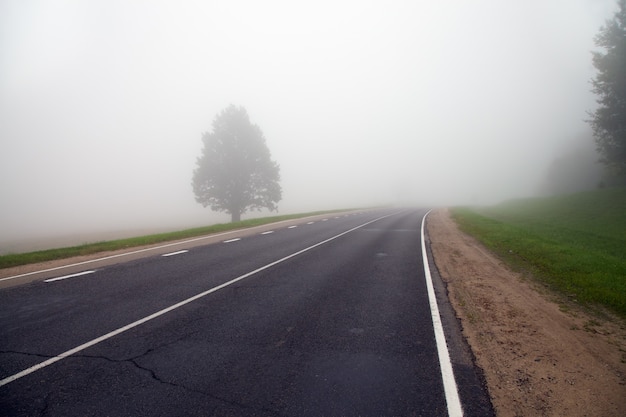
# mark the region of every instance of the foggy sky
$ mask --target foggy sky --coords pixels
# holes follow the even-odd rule
[[[283,201],[279,203],[280,213],[384,204],[481,204],[533,194],[551,162],[571,139],[590,135],[584,120],[596,104],[588,82],[594,75],[590,51],[594,50],[593,37],[616,8],[614,0],[291,1],[41,1],[1,0],[0,11],[0,243],[34,235],[85,231],[180,227],[228,221],[228,215],[216,215],[195,202],[191,186],[192,171],[200,154],[202,133],[210,130],[214,116],[230,104],[246,107],[252,121],[263,130],[273,158],[281,165]]]

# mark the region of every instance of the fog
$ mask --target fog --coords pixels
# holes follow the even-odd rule
[[[227,222],[228,215],[214,213],[195,202],[190,179],[202,146],[201,134],[210,130],[214,116],[230,104],[243,106],[265,135],[273,158],[281,165],[283,198],[278,213],[391,204],[445,205],[458,204],[489,204],[510,198],[534,195],[542,186],[551,165],[570,144],[590,135],[585,120],[596,105],[588,81],[595,75],[591,60],[594,35],[616,9],[614,0],[576,0],[318,1],[313,2],[221,0],[217,1],[40,1],[3,0],[0,4],[0,252],[14,250],[18,241],[70,235],[89,241],[89,233],[105,231],[117,235]]]

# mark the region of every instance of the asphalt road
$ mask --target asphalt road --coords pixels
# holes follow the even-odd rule
[[[442,373],[429,301],[421,250],[420,227],[425,210],[378,210],[287,225],[214,243],[144,258],[82,271],[88,274],[66,277],[62,269],[46,280],[0,290],[0,414],[10,416],[445,416],[452,409]],[[491,407],[439,283],[434,282],[459,396],[465,415],[493,415]]]

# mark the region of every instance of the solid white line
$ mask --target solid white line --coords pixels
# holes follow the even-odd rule
[[[235,242],[241,240],[241,238],[233,238],[235,239],[231,239],[223,241],[223,243],[228,243]]]
[[[187,250],[182,250],[178,251],[161,255],[161,256],[166,257],[172,256],[180,254],[186,253],[189,251]]]
[[[463,412],[452,367],[449,353],[446,342],[440,315],[433,287],[432,278],[428,262],[428,258],[425,244],[424,231],[425,220],[430,211],[430,209],[423,217],[421,225],[421,243],[423,262],[426,279],[427,289],[437,348],[444,389],[448,411],[448,415],[452,417],[459,417],[463,416]]]
[[[261,235],[265,235],[274,233],[273,229],[272,231],[270,231],[262,232]]]
[[[0,386],[3,386],[18,379],[50,365],[81,351],[122,333],[192,302],[258,273],[315,248],[377,221],[396,214],[392,213],[375,219],[341,233],[277,260],[222,284],[159,311],[127,325],[99,337],[51,358],[13,375],[0,380]]]
[[[88,270],[90,271],[85,271],[78,273],[72,274],[50,279],[44,280],[44,282],[48,283],[66,279],[85,275],[94,273],[97,271],[93,270]]]

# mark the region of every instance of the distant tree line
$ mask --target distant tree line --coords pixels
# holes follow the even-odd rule
[[[579,144],[575,143],[568,148],[563,150],[552,162],[547,168],[542,182],[538,184],[537,193],[541,195],[556,195],[572,193],[596,189],[604,184],[606,180],[604,170],[602,165],[598,163],[598,154],[589,141],[588,136],[582,137]]]
[[[591,126],[597,149],[601,157],[600,161],[605,164],[607,170],[613,178],[609,178],[608,182],[618,182],[626,186],[626,0],[618,0],[618,9],[614,16],[603,25],[595,39],[595,44],[603,50],[593,52],[593,64],[597,71],[597,75],[592,81],[592,91],[596,94],[598,106],[594,112],[590,113],[591,119],[587,121]]]

